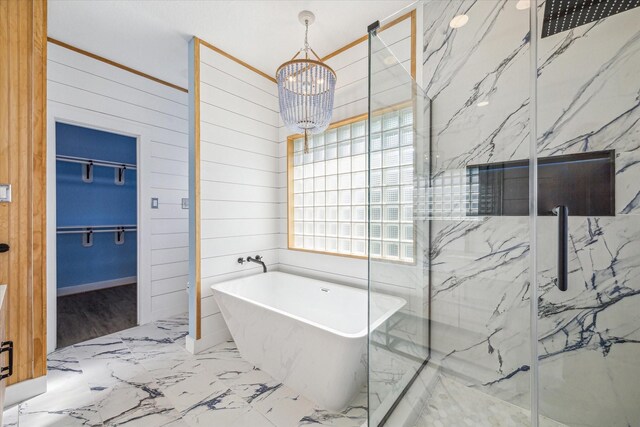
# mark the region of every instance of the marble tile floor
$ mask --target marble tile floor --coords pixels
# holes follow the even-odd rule
[[[179,427],[202,426],[237,427],[280,427],[314,425],[321,426],[353,427],[360,426],[366,422],[366,390],[359,394],[348,408],[340,413],[333,413],[322,409],[242,359],[233,342],[224,343],[198,355],[192,355],[185,350],[184,341],[187,334],[187,316],[179,316],[173,318],[133,328],[58,350],[50,355],[48,361],[49,376],[48,392],[4,411],[3,425],[24,427],[75,426],[164,426]]]
[[[424,401],[424,405],[412,427],[522,427],[531,425],[529,411],[525,409],[466,386],[445,374],[439,373],[434,385],[430,387],[429,395]],[[539,416],[539,427],[565,427],[564,425],[545,417]]]
[[[370,392],[369,401],[372,423],[381,420],[385,413],[391,408],[397,397],[420,366],[420,363],[393,352],[382,346],[373,346],[370,348],[369,359],[371,369],[369,373],[369,390]]]

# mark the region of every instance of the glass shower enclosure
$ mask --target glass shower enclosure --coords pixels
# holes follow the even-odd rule
[[[369,148],[368,155],[369,175],[369,295],[370,313],[381,312],[382,295],[393,295],[404,300],[404,306],[386,321],[379,325],[371,325],[369,337],[369,379],[368,386],[370,425],[385,423],[397,404],[398,398],[426,365],[430,348],[430,299],[428,259],[424,257],[429,250],[429,223],[425,219],[426,199],[418,200],[430,174],[429,113],[429,101],[402,64],[377,36],[371,34],[370,45]]]
[[[413,78],[405,61],[397,58],[394,45],[385,43],[384,21],[369,28],[369,311],[379,312],[383,294],[403,298],[405,305],[382,324],[370,324],[368,363],[369,426],[640,426],[640,78],[640,10],[638,2],[607,1],[426,0],[419,2],[419,71]]]

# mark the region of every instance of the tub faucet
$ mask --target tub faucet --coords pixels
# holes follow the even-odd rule
[[[251,262],[256,263],[262,265],[263,269],[264,274],[265,273],[267,272],[267,268],[266,264],[262,261],[262,257],[260,255],[256,255],[255,257],[248,256],[246,260],[247,262]]]

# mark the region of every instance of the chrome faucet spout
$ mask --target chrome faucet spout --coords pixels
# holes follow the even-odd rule
[[[247,262],[251,262],[256,263],[262,265],[263,269],[263,273],[267,273],[267,268],[266,264],[262,261],[262,257],[260,255],[256,255],[255,257],[248,256],[246,260]]]

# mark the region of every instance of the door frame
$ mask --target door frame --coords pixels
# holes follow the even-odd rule
[[[151,216],[150,207],[143,201],[148,200],[149,167],[151,163],[151,129],[144,125],[105,114],[63,104],[47,101],[47,222],[46,226],[47,242],[46,273],[47,281],[47,355],[57,348],[57,296],[56,199],[56,123],[64,123],[118,134],[136,138],[137,168],[137,323],[141,325],[151,321],[151,245],[150,236]]]

